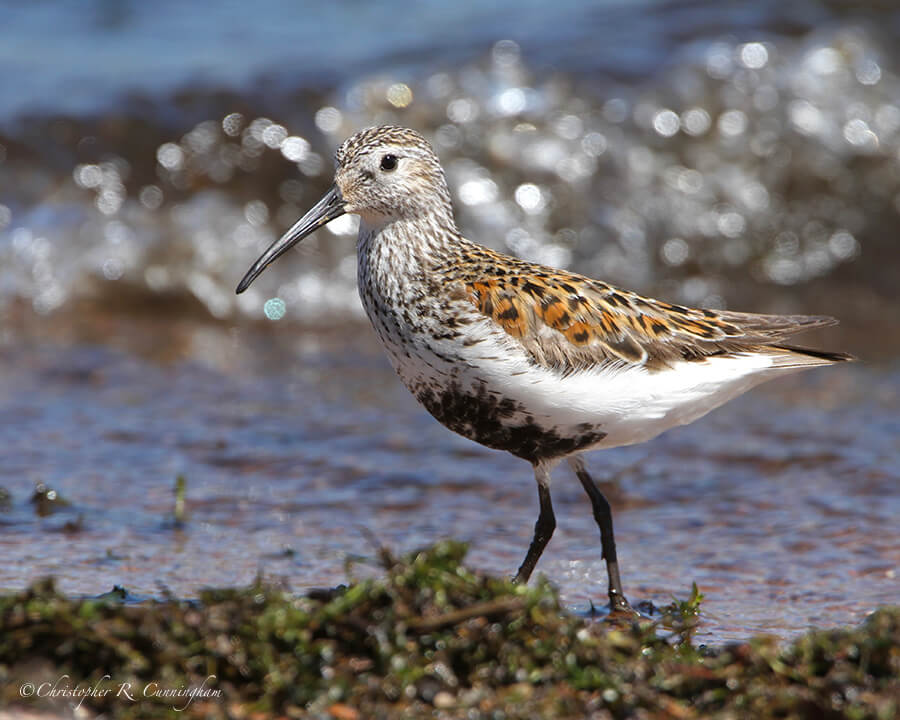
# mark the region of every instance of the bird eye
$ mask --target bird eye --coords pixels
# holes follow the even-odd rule
[[[380,168],[385,171],[392,171],[396,169],[398,163],[398,159],[395,155],[391,154],[386,154],[381,158]]]

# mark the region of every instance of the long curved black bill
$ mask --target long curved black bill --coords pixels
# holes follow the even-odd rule
[[[262,254],[248,271],[238,285],[236,290],[237,294],[243,293],[264,269],[275,260],[314,231],[336,218],[345,214],[344,202],[337,187],[333,185],[321,200],[298,221],[278,240],[274,243]]]

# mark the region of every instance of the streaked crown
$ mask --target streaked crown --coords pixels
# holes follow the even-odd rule
[[[410,129],[396,126],[381,126],[365,129],[348,138],[337,150],[335,156],[336,169],[335,180],[344,200],[347,211],[357,213],[370,225],[380,225],[395,219],[431,218],[454,227],[449,191],[441,165],[430,144],[418,133]]]

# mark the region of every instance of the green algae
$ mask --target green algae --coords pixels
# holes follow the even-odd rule
[[[34,506],[36,514],[41,517],[46,517],[62,509],[71,505],[70,501],[60,495],[58,491],[48,486],[43,481],[36,484],[30,501]]]
[[[767,637],[711,650],[698,648],[690,641],[703,600],[695,586],[689,600],[672,602],[655,622],[623,618],[598,623],[565,613],[553,588],[544,579],[527,588],[464,567],[465,545],[445,542],[399,559],[383,551],[384,576],[300,597],[260,581],[246,588],[206,590],[193,602],[174,599],[124,605],[115,593],[89,599],[71,599],[59,593],[49,579],[0,599],[0,698],[3,705],[64,712],[77,703],[89,711],[116,717],[259,717],[384,718],[407,717],[478,718],[706,718],[894,718],[900,711],[900,608],[881,609],[856,629],[810,632],[786,647]],[[55,698],[39,697],[36,688],[65,676],[72,693]]]
[[[176,478],[174,492],[173,522],[175,527],[182,527],[186,524],[187,516],[185,506],[185,502],[187,481],[183,474],[179,474]]]
[[[12,496],[10,492],[4,487],[0,486],[0,512],[4,512],[9,511],[12,507]]]

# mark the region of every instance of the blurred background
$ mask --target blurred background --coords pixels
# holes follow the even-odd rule
[[[665,602],[697,581],[710,599],[701,640],[713,642],[767,630],[787,637],[808,627],[853,623],[900,592],[900,329],[900,13],[894,2],[653,0],[461,3],[259,2],[203,4],[117,0],[0,0],[0,484],[0,587],[17,588],[51,572],[67,592],[97,594],[117,582],[140,596],[156,594],[160,582],[186,597],[202,586],[249,582],[259,570],[297,589],[346,581],[345,560],[373,558],[371,536],[399,551],[451,536],[471,541],[473,564],[511,574],[527,547],[538,506],[528,466],[455,437],[430,419],[394,378],[366,322],[356,295],[355,218],[340,218],[269,269],[239,298],[233,288],[254,259],[307,209],[331,183],[333,150],[355,129],[388,122],[415,127],[432,141],[445,166],[465,236],[528,259],[567,268],[670,301],[713,308],[835,315],[843,324],[808,338],[810,344],[855,353],[866,362],[774,382],[695,424],[646,445],[595,454],[592,464],[613,498],[625,584],[632,598]],[[578,485],[561,473],[554,490],[560,526],[540,565],[576,611],[606,595],[596,527]],[[187,521],[173,522],[173,487],[179,474],[187,480]]]

